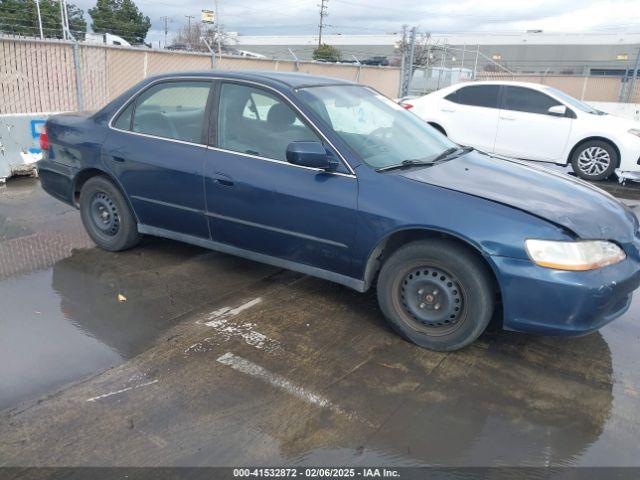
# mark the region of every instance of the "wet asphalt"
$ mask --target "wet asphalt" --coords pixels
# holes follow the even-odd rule
[[[77,211],[43,194],[36,179],[15,179],[0,191],[0,466],[371,465],[420,465],[469,466],[521,465],[640,466],[640,370],[638,366],[640,295],[625,315],[595,334],[579,338],[545,337],[490,330],[469,348],[455,353],[428,352],[401,340],[385,325],[372,294],[359,294],[334,284],[175,242],[150,239],[131,251],[113,254],[96,248],[84,233]],[[635,191],[621,193],[637,198]]]

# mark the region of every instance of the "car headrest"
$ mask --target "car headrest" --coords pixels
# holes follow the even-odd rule
[[[282,103],[275,103],[269,110],[267,116],[267,122],[273,126],[278,127],[287,127],[293,124],[296,118],[294,112],[286,105]]]

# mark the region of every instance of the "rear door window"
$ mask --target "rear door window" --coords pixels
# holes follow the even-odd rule
[[[194,143],[202,143],[204,115],[211,86],[211,82],[203,81],[182,81],[178,82],[169,82],[156,85],[143,92],[137,99],[133,116],[132,131],[155,136]]]
[[[498,108],[499,85],[476,85],[474,86],[468,86],[461,88],[445,97],[446,99],[459,104],[471,106],[475,106],[489,108]]]
[[[539,114],[548,114],[548,109],[553,106],[562,105],[560,102],[543,93],[526,87],[506,86],[504,98],[504,109],[508,110]]]

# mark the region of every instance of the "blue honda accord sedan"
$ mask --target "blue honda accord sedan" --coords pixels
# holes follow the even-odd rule
[[[434,350],[455,350],[474,342],[495,315],[506,329],[547,334],[577,335],[594,331],[624,313],[640,280],[640,237],[637,218],[623,204],[597,188],[569,177],[461,147],[373,89],[345,81],[299,74],[207,71],[164,75],[146,79],[94,114],[66,114],[50,117],[40,140],[45,154],[38,167],[43,188],[56,198],[78,207],[86,230],[98,246],[114,252],[134,247],[143,234],[178,240],[323,278],[363,292],[375,285],[380,308],[391,326],[409,341]]]

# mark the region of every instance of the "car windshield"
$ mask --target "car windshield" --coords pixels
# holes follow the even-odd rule
[[[353,85],[323,86],[306,87],[296,90],[300,96],[337,134],[365,163],[377,169],[400,164],[404,161],[429,161],[436,158],[441,154],[457,146],[422,120],[399,105],[380,94],[366,87]]]
[[[545,89],[552,94],[567,104],[573,107],[586,113],[597,115],[603,113],[593,108],[587,104],[575,98],[570,96],[563,92],[555,88],[551,87],[546,87]]]

